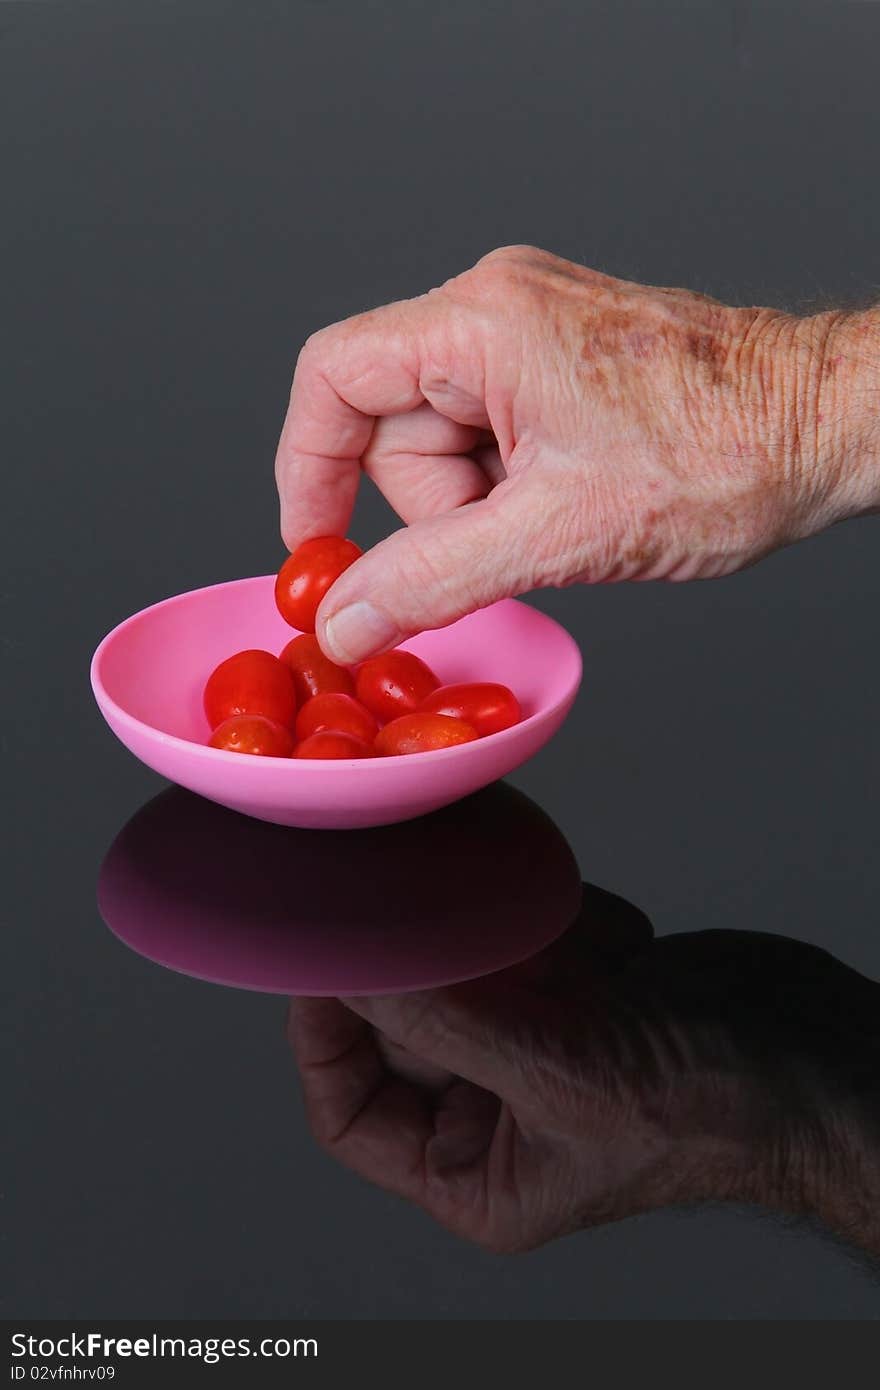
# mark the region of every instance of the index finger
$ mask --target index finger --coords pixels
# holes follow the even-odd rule
[[[421,1183],[424,1149],[433,1131],[433,1099],[410,1083],[388,1073],[380,1055],[372,1029],[335,999],[292,999],[289,1006],[287,1033],[298,1065],[309,1124],[319,1143],[355,1168],[363,1176],[416,1201],[422,1196]]]
[[[411,411],[425,399],[419,386],[425,300],[412,300],[392,304],[327,327],[307,339],[296,365],[289,404],[276,455],[275,472],[281,507],[281,531],[290,550],[311,536],[346,534],[357,491],[362,457],[369,443],[376,418]]]
[[[495,1097],[453,1076],[439,1093],[394,1075],[384,1064],[374,1031],[339,1001],[326,999],[295,999],[289,1004],[288,1035],[298,1064],[310,1127],[321,1145],[361,1176],[406,1199],[414,1201],[450,1227],[473,1236],[486,1223],[487,1155],[494,1139],[500,1105]]]

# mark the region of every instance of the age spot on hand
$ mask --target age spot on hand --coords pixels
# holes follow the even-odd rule
[[[706,370],[713,385],[725,383],[728,379],[725,369],[727,361],[727,344],[714,335],[706,332],[690,331],[685,338],[687,353]]]

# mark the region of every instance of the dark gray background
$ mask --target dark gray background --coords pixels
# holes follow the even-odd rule
[[[271,465],[295,354],[310,330],[353,311],[436,284],[495,245],[525,240],[632,278],[686,285],[739,301],[790,304],[872,297],[877,286],[880,5],[634,4],[362,0],[202,5],[175,3],[0,4],[3,482],[6,700],[2,729],[12,816],[5,835],[11,1036],[11,1172],[3,1193],[14,1271],[10,1315],[73,1317],[870,1318],[880,1310],[872,1278],[832,1243],[744,1212],[657,1213],[511,1260],[484,1255],[437,1230],[426,1217],[363,1185],[316,1152],[304,1127],[277,1001],[193,983],[132,957],[104,929],[93,906],[96,865],[119,826],[160,785],[113,741],[91,704],[86,665],[99,636],[127,613],[181,589],[275,568],[281,557]],[[513,780],[549,810],[576,848],[584,875],[641,903],[663,932],[714,926],[774,929],[825,945],[860,970],[880,976],[876,900],[878,523],[851,523],[732,580],[691,587],[634,586],[538,596],[581,640],[587,674],[578,708],[560,738]],[[373,496],[362,499],[354,535],[369,544],[392,520]]]

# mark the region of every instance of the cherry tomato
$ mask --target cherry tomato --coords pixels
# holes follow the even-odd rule
[[[354,679],[346,669],[335,664],[323,653],[314,634],[304,633],[290,640],[280,654],[280,658],[292,672],[298,707],[317,695],[333,692],[354,695]]]
[[[520,706],[513,692],[501,684],[484,682],[443,686],[433,692],[420,706],[421,711],[442,714],[460,719],[471,725],[481,737],[500,731],[519,722],[522,716]]]
[[[292,674],[287,666],[271,653],[261,650],[246,650],[232,656],[220,664],[209,677],[204,690],[204,708],[209,723],[213,729],[231,716],[241,714],[260,715],[292,728],[296,712],[296,701]]]
[[[424,701],[439,685],[437,677],[421,659],[409,652],[395,650],[367,660],[356,670],[355,689],[358,699],[381,721],[392,720],[402,715],[416,712]]]
[[[228,718],[215,728],[209,741],[210,747],[252,755],[286,758],[293,756],[294,740],[288,728],[277,722],[261,715],[239,714]]]
[[[276,603],[283,618],[291,625],[306,633],[314,633],[316,612],[325,594],[336,580],[362,553],[356,543],[344,538],[332,536],[312,539],[299,545],[283,564],[276,579],[275,590]]]
[[[359,701],[344,693],[327,693],[315,696],[300,709],[296,722],[296,737],[301,740],[323,730],[346,733],[371,744],[378,732],[378,723],[370,712]]]
[[[373,748],[369,743],[348,733],[332,730],[323,730],[310,735],[298,744],[293,756],[298,759],[348,759],[373,757]]]
[[[411,754],[436,750],[475,740],[479,737],[473,727],[459,719],[440,714],[424,713],[415,713],[402,716],[390,722],[378,734],[374,746],[377,753],[388,756]]]

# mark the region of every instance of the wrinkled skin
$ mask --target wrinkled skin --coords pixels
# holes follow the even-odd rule
[[[361,471],[373,478],[407,526],[369,551],[336,582],[319,608],[317,634],[328,655],[342,663],[359,660],[425,628],[441,626],[484,604],[537,587],[625,580],[706,578],[730,574],[778,547],[877,504],[880,487],[873,437],[877,421],[859,372],[880,357],[877,317],[825,314],[799,319],[775,310],[732,308],[686,290],[657,289],[620,281],[526,246],[493,251],[470,270],[418,299],[392,304],[324,329],[310,338],[299,357],[276,463],[284,539],[291,548],[310,536],[346,532]]]
[[[559,942],[534,960],[481,981],[426,993],[367,999],[291,1001],[288,1026],[312,1130],[326,1150],[361,1175],[422,1207],[448,1229],[493,1251],[510,1252],[532,1248],[566,1233],[669,1204],[734,1200],[817,1217],[853,1243],[880,1253],[880,1069],[879,988],[824,952],[799,942],[758,933],[709,931],[654,940],[647,918],[621,900],[585,884],[582,917]]]

